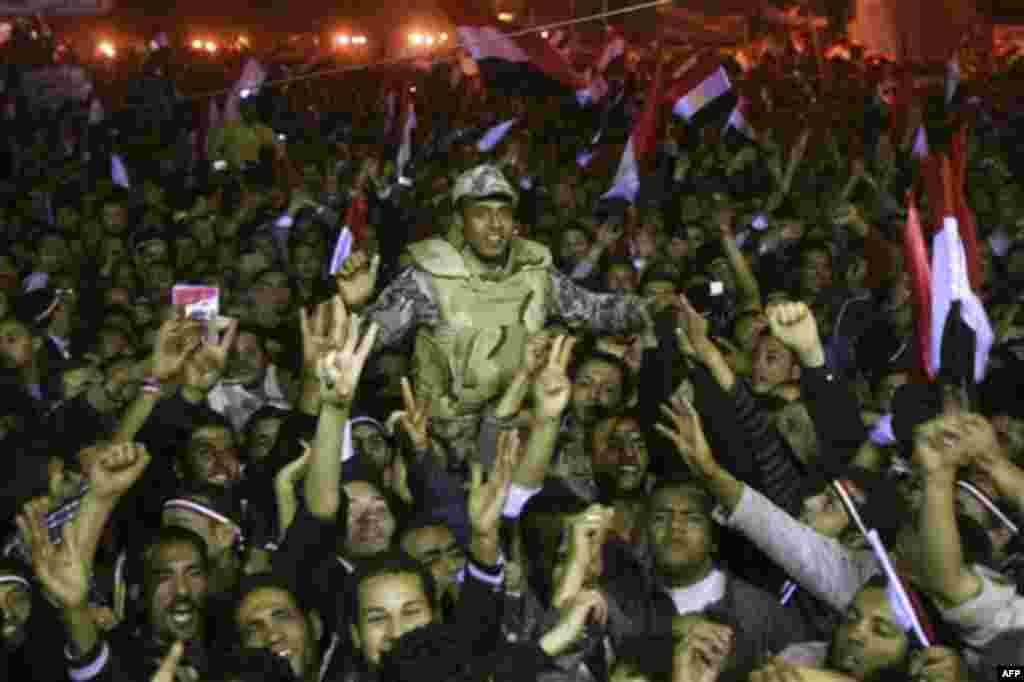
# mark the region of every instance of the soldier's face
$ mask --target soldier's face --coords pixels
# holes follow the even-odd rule
[[[515,213],[512,205],[503,201],[484,201],[469,203],[463,210],[464,234],[466,241],[481,260],[488,261],[498,261],[505,258],[516,227]]]

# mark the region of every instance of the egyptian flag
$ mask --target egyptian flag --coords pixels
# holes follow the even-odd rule
[[[497,91],[510,95],[552,96],[556,97],[573,96],[588,86],[587,80],[576,73],[567,58],[536,32],[511,37],[492,25],[459,25],[457,31],[462,46],[476,63],[487,86]]]
[[[694,128],[700,128],[713,121],[725,119],[736,107],[738,99],[727,73],[719,58],[713,54],[708,54],[694,63],[684,74],[669,87],[665,97],[675,116],[683,118]]]
[[[989,352],[994,342],[994,333],[983,304],[979,298],[970,276],[970,256],[966,244],[973,232],[972,217],[962,197],[962,186],[957,188],[958,174],[949,160],[943,163],[943,183],[945,191],[944,216],[933,239],[931,297],[931,326],[930,367],[933,378],[940,376],[953,385],[968,386],[979,383],[985,378]]]
[[[603,195],[604,199],[619,198],[633,204],[639,194],[641,173],[652,165],[656,157],[658,146],[658,136],[663,75],[663,63],[658,51],[657,56],[658,62],[655,75],[651,82],[646,98],[644,109],[635,125],[627,142],[611,188]]]

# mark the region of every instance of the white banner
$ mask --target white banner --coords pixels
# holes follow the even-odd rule
[[[43,14],[50,15],[88,15],[108,13],[112,8],[114,0],[0,0],[0,16],[31,15]]]

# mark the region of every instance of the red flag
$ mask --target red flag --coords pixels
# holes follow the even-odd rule
[[[910,286],[915,313],[917,343],[920,365],[928,375],[932,375],[930,354],[931,318],[931,270],[927,245],[921,226],[915,195],[910,192],[908,200],[908,216],[903,239],[905,267],[911,278]]]

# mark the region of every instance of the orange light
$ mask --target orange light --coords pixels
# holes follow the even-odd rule
[[[349,45],[352,41],[348,35],[340,34],[335,36],[335,45],[340,47]]]
[[[498,20],[506,23],[514,21],[515,17],[514,13],[506,12],[502,12],[498,14]]]
[[[426,39],[426,44],[429,45],[433,45],[435,41],[434,37],[432,36],[427,36]]]
[[[548,39],[550,35],[551,34],[547,31],[542,31],[541,34],[540,34],[543,39]]]
[[[208,41],[203,45],[206,51],[212,54],[217,52],[218,48],[217,44],[212,41]]]
[[[196,50],[200,50],[203,49],[203,41],[198,39],[192,41],[192,48]]]
[[[117,53],[114,45],[109,41],[101,41],[97,47],[97,52],[103,56],[110,59],[115,58]]]
[[[449,37],[447,33],[441,33],[440,37],[440,41],[442,42],[446,42],[447,41]]]
[[[410,42],[414,45],[419,45],[423,44],[424,40],[424,36],[417,33],[410,34]]]

